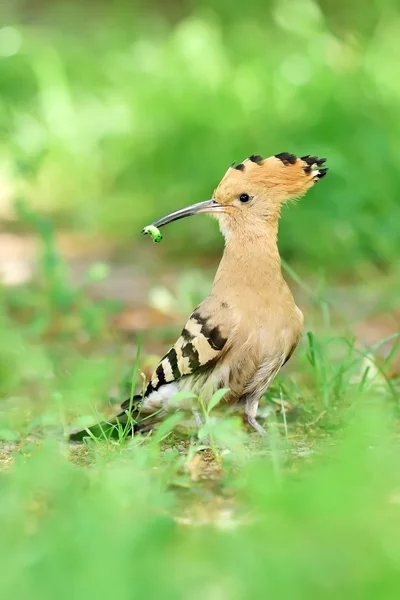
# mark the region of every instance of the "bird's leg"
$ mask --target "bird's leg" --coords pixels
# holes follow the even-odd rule
[[[200,412],[196,409],[192,409],[192,413],[199,429],[203,427],[204,424],[200,415]]]
[[[259,399],[253,396],[249,396],[245,402],[245,414],[248,422],[250,426],[254,428],[260,435],[264,437],[268,435],[267,431],[260,425],[256,419],[258,408],[259,403]]]
[[[201,416],[199,411],[196,409],[192,409],[192,413],[193,415],[199,430],[204,426],[204,424]],[[210,438],[206,437],[202,440],[202,444],[206,446],[211,446]]]

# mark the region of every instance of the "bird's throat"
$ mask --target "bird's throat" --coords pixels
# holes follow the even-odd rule
[[[214,292],[221,293],[227,289],[237,288],[238,292],[244,293],[251,290],[259,293],[268,295],[284,283],[281,270],[281,263],[277,243],[277,224],[266,227],[261,231],[257,231],[252,234],[244,231],[235,231],[227,238],[223,255],[214,282]]]

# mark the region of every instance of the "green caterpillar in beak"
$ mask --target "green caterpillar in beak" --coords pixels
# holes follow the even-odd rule
[[[159,243],[162,239],[162,235],[159,230],[158,228],[153,225],[149,225],[145,227],[144,226],[143,233],[146,234],[150,234],[153,239],[154,243]]]

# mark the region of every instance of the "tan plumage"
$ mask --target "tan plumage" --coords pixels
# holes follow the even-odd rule
[[[213,213],[218,220],[225,239],[225,250],[214,281],[211,293],[192,313],[176,343],[161,360],[148,385],[143,398],[136,398],[133,415],[138,422],[138,430],[142,418],[157,411],[157,421],[169,410],[177,408],[172,399],[178,391],[186,390],[209,398],[217,388],[228,387],[229,391],[224,398],[228,402],[244,401],[247,420],[260,434],[266,433],[256,420],[258,401],[280,368],[290,357],[298,343],[302,330],[303,318],[282,275],[277,242],[278,220],[282,203],[301,196],[326,173],[327,169],[319,168],[326,160],[308,156],[299,159],[287,152],[263,160],[260,156],[253,156],[236,166],[229,169],[214,192],[212,200],[189,207],[156,221],[154,225],[159,227],[182,217],[205,212]],[[131,406],[127,400],[122,406],[124,411],[116,418],[121,422],[126,420],[125,411]],[[79,439],[83,431],[72,438]]]

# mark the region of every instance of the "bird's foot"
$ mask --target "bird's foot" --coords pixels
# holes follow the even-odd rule
[[[258,422],[255,418],[251,416],[247,416],[247,420],[250,426],[254,428],[262,437],[268,437],[268,433],[267,432]]]

